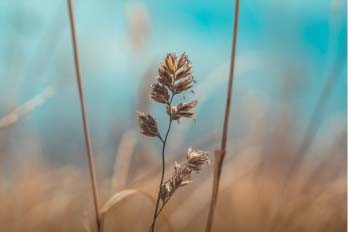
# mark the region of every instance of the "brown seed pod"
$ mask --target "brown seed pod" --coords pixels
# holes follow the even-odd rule
[[[165,59],[165,62],[167,67],[169,71],[173,74],[176,72],[177,68],[177,58],[175,54],[176,53],[168,53]]]
[[[167,114],[170,115],[171,115],[172,120],[179,120],[181,117],[192,118],[194,119],[195,115],[195,113],[190,111],[191,110],[197,105],[197,101],[196,100],[186,103],[180,103],[177,105],[173,105],[171,108],[171,112],[169,112],[169,108],[167,106]]]
[[[175,162],[174,173],[172,177],[164,183],[161,187],[160,193],[160,197],[163,203],[164,203],[170,199],[177,189],[191,183],[191,175],[193,171],[197,172],[201,170],[202,166],[206,163],[210,166],[210,161],[208,155],[208,153],[200,150],[195,150],[189,147],[187,154],[187,159],[186,163],[182,164],[182,165]]]
[[[187,63],[188,61],[187,54],[186,56],[185,51],[180,57],[178,61],[177,68],[178,69],[180,69],[183,65]]]
[[[159,134],[156,121],[152,116],[143,112],[137,112],[138,121],[140,129],[140,133],[146,136],[154,137],[159,136]]]
[[[158,82],[166,86],[174,95],[181,93],[190,89],[195,81],[191,72],[190,72],[192,66],[185,53],[182,54],[179,59],[179,61],[174,53],[168,53],[165,59],[164,63],[161,64],[158,70],[158,76],[157,78]]]
[[[201,166],[205,163],[209,164],[210,166],[210,161],[208,157],[208,153],[204,151],[192,149],[191,146],[188,150],[187,157],[187,162],[191,169],[195,171],[199,171]]]
[[[158,81],[166,86],[170,89],[172,89],[173,83],[174,81],[172,75],[168,69],[164,64],[161,64],[158,70],[158,74],[159,76],[157,78]]]
[[[156,101],[160,103],[167,104],[169,103],[169,95],[167,87],[160,83],[156,83],[151,85],[151,98]]]
[[[195,80],[191,77],[187,78],[183,80],[176,82],[175,82],[174,86],[174,90],[176,94],[178,94],[188,90],[191,88],[194,81]]]
[[[191,71],[190,73],[192,66],[189,60],[186,60],[185,62],[180,69],[178,69],[176,73],[176,77],[175,80],[179,80],[183,78],[187,77],[191,75],[192,77]]]

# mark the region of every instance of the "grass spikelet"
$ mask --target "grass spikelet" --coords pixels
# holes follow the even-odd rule
[[[201,166],[205,163],[210,164],[210,160],[209,160],[207,152],[202,151],[198,150],[194,150],[191,148],[189,148],[186,161],[183,165],[176,162],[175,163],[174,171],[174,175],[162,185],[161,192],[160,196],[162,201],[162,208],[170,199],[177,189],[190,183],[191,183],[191,175],[193,171],[200,172]]]

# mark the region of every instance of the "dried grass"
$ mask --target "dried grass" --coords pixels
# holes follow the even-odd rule
[[[247,141],[241,151],[231,156],[227,156],[225,161],[224,178],[221,179],[219,201],[217,205],[213,231],[252,231],[325,232],[329,231],[344,232],[346,224],[346,195],[347,191],[345,158],[346,149],[344,144],[332,144],[332,149],[316,151],[316,156],[323,157],[323,160],[304,164],[298,170],[298,178],[292,178],[285,199],[281,192],[284,181],[284,170],[289,167],[291,156],[278,159],[279,154],[293,151],[275,150],[266,149],[270,144],[249,145]],[[90,196],[91,191],[87,176],[75,167],[55,168],[47,165],[33,169],[24,168],[15,170],[16,175],[8,182],[3,175],[0,181],[0,218],[1,229],[8,232],[27,231],[86,231],[87,227],[91,232],[96,229],[92,202]],[[105,224],[105,231],[145,231],[151,223],[154,200],[152,196],[157,193],[153,186],[158,182],[159,174],[158,169],[149,174],[141,173],[128,184],[124,192],[118,193],[106,203],[102,210]],[[196,178],[193,183],[177,191],[163,212],[166,218],[159,218],[157,225],[159,231],[203,231],[205,226],[202,222],[206,216],[209,204],[209,191],[212,179],[210,169],[205,169],[200,174],[200,178]],[[274,143],[285,144],[293,138],[289,136],[278,136]],[[101,192],[108,192],[112,177],[103,180]],[[260,133],[259,141],[265,135]],[[147,181],[135,181],[141,178]],[[171,230],[169,221],[173,222]],[[268,165],[260,165],[266,161]],[[109,213],[104,213],[107,208]],[[236,147],[232,144],[228,147]]]
[[[238,30],[239,12],[239,0],[235,0],[235,2],[233,32],[232,44],[231,59],[228,85],[226,101],[226,107],[224,119],[223,129],[220,149],[215,151],[214,170],[214,175],[211,200],[208,216],[206,228],[205,232],[210,232],[213,224],[214,215],[216,204],[218,197],[220,177],[221,176],[223,163],[226,153],[226,147],[227,143],[229,126],[230,114],[231,103],[232,97],[233,81],[234,77],[235,64],[236,50]]]
[[[53,87],[49,86],[49,87],[45,88],[43,92],[33,98],[17,108],[10,113],[0,119],[0,129],[9,127],[16,123],[17,121],[25,115],[31,112],[41,105],[45,103],[48,99],[54,95],[54,91]]]
[[[200,167],[205,161],[209,161],[208,156],[202,151],[196,151],[189,149],[187,157],[187,163],[182,167],[176,164],[174,176],[166,182],[164,182],[164,178],[166,165],[165,160],[165,154],[168,136],[171,130],[172,124],[175,121],[179,123],[181,118],[190,118],[195,120],[195,114],[193,111],[197,104],[196,100],[188,102],[181,102],[175,105],[173,101],[175,96],[189,91],[193,92],[192,87],[195,81],[191,71],[192,66],[186,54],[184,52],[179,58],[173,53],[168,53],[165,58],[163,63],[160,64],[158,71],[157,82],[151,85],[151,92],[150,97],[156,102],[162,104],[166,107],[166,112],[168,116],[168,128],[163,136],[159,131],[156,119],[149,114],[141,112],[137,112],[137,116],[141,134],[150,137],[156,137],[162,142],[162,151],[161,155],[162,161],[162,169],[153,218],[153,221],[149,229],[149,231],[155,232],[156,222],[158,217],[164,207],[171,198],[176,189],[187,184],[190,179],[192,170],[199,171]],[[162,200],[162,204],[160,207],[160,200]]]
[[[85,103],[83,91],[82,81],[80,67],[78,51],[77,37],[76,32],[75,25],[74,12],[72,2],[72,0],[67,0],[69,17],[71,33],[73,49],[74,57],[74,64],[77,84],[79,96],[83,126],[83,130],[85,139],[87,153],[88,163],[89,161],[90,178],[92,186],[94,205],[96,216],[96,220],[98,232],[102,232],[102,224],[99,206],[99,199],[97,187],[95,170],[93,156],[93,150],[89,128],[88,123]]]

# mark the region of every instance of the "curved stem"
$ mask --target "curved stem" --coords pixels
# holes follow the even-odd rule
[[[160,134],[159,133],[158,137],[162,143],[163,145],[164,141]]]
[[[162,155],[161,153],[162,161],[162,169],[160,182],[158,191],[155,209],[153,219],[153,221],[149,230],[149,231],[154,232],[155,228],[156,221],[158,214],[160,198],[161,188],[163,183],[165,171],[165,150],[167,142],[167,139],[171,128],[172,122],[173,121],[171,115],[171,105],[175,95],[174,92],[168,104],[170,116],[169,114],[169,123],[168,128],[165,135],[164,140],[160,135],[159,137],[162,142],[163,146],[162,147]]]

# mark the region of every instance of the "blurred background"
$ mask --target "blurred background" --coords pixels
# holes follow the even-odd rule
[[[258,231],[261,223],[265,231],[322,231],[310,223],[323,218],[323,231],[345,231],[346,219],[346,187],[347,39],[346,0],[299,0],[285,1],[269,0],[263,1],[241,0],[235,78],[232,105],[228,157],[223,176],[226,190],[221,199],[232,204],[218,210],[217,231]],[[211,1],[150,1],[75,0],[74,5],[83,83],[97,169],[97,177],[102,194],[102,203],[117,191],[130,187],[154,193],[160,168],[160,142],[141,136],[137,129],[136,110],[152,112],[163,131],[168,121],[162,107],[149,100],[149,85],[155,81],[158,67],[168,52],[186,53],[193,65],[193,72],[197,83],[194,87],[195,93],[186,95],[185,99],[198,99],[197,122],[186,120],[175,126],[170,136],[168,151],[169,173],[172,168],[172,160],[184,159],[187,148],[191,146],[212,151],[218,147],[222,128],[230,59],[234,2],[225,0]],[[80,220],[61,224],[67,209],[71,218],[86,216],[93,224],[93,215],[82,125],[73,61],[73,54],[66,1],[14,0],[1,0],[0,5],[0,156],[0,224],[7,226],[7,231],[48,231],[81,231]],[[173,206],[168,206],[168,214],[175,231],[201,231],[204,226],[189,218],[195,216],[206,217],[210,191],[212,167],[197,176],[197,181],[177,196],[178,205],[185,207],[184,195],[193,193],[204,182],[207,190],[200,199],[201,208],[186,214]],[[304,199],[299,208],[315,206],[313,195],[328,191],[334,195],[323,199],[324,206],[306,211],[307,222],[297,221],[298,207],[291,205],[292,199]],[[255,223],[246,223],[242,215],[255,219]],[[258,192],[257,196],[240,194],[246,192]],[[242,181],[239,188],[232,181]],[[150,213],[153,206],[145,206]],[[236,199],[245,200],[246,204]]]

